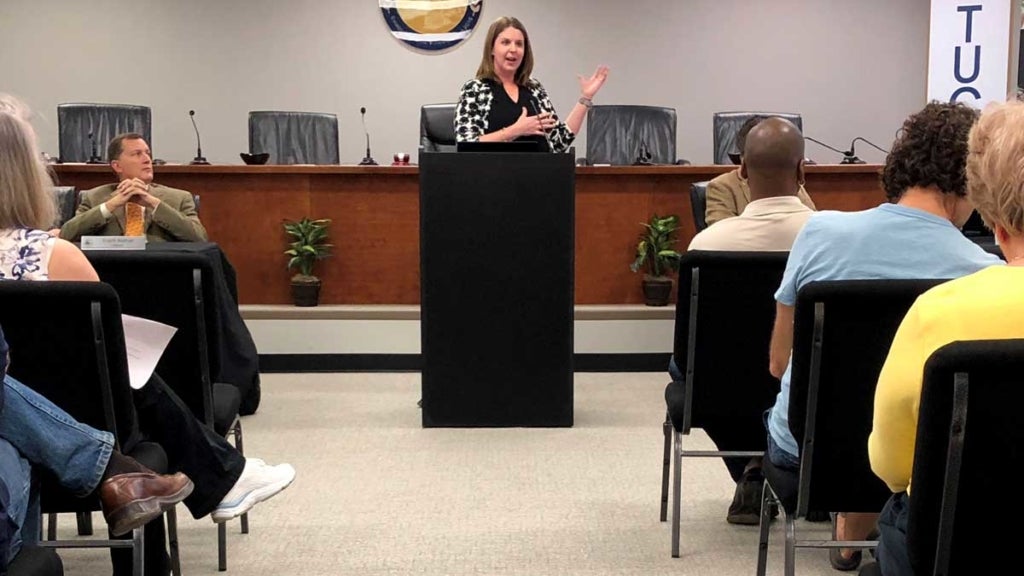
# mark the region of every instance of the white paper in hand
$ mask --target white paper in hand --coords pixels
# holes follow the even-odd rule
[[[152,375],[160,358],[177,328],[146,319],[129,315],[122,315],[122,320],[124,333],[130,384],[133,389],[140,389],[146,384]]]

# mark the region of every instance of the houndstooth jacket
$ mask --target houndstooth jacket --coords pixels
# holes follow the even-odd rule
[[[455,129],[456,141],[475,141],[488,132],[488,118],[493,97],[491,84],[480,79],[471,79],[463,85],[456,108]],[[543,112],[550,113],[557,124],[546,134],[552,152],[566,152],[576,136],[557,115],[547,93],[539,81],[530,79],[527,88]]]

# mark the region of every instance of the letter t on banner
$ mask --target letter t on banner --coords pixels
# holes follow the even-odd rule
[[[958,101],[980,108],[991,101],[1003,101],[1016,92],[1017,53],[1020,23],[1019,0],[931,0],[929,60],[927,87],[927,99],[948,102]]]

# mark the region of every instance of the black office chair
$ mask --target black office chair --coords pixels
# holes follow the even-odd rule
[[[739,152],[735,145],[736,135],[743,124],[752,117],[757,116],[779,117],[791,121],[802,133],[802,115],[795,113],[732,111],[728,112],[716,112],[713,116],[713,138],[714,164],[739,164],[732,158],[738,158]]]
[[[746,459],[764,454],[766,439],[761,415],[772,403],[778,390],[778,381],[768,372],[770,336],[775,312],[774,293],[782,278],[789,252],[745,252],[691,251],[684,254],[680,262],[679,289],[676,309],[674,359],[686,379],[682,382],[669,382],[665,392],[667,415],[663,427],[665,444],[662,480],[661,521],[666,519],[670,445],[671,434],[675,466],[672,506],[672,557],[679,557],[682,457],[738,457]],[[738,446],[730,450],[685,450],[681,438],[693,429],[713,426],[743,429],[752,440],[749,446]]]
[[[149,145],[153,147],[151,131],[152,120],[151,109],[147,106],[118,104],[76,103],[64,103],[57,106],[58,119],[59,153],[61,162],[86,162],[93,161],[106,162],[106,148],[111,139],[120,134],[132,132],[141,134]]]
[[[78,192],[76,188],[72,186],[55,186],[50,189],[54,196],[57,212],[55,221],[51,227],[58,228],[74,216],[78,201]]]
[[[238,387],[224,383],[213,383],[211,375],[219,371],[220,329],[215,304],[216,297],[212,278],[214,271],[210,262],[205,256],[193,252],[127,251],[92,255],[91,262],[102,280],[116,288],[124,312],[173,326],[178,328],[159,361],[156,371],[201,421],[221,435],[233,436],[236,448],[244,454],[242,430],[239,412],[241,397]],[[226,570],[226,523],[218,523],[218,570]],[[248,533],[248,514],[241,515],[241,533]]]
[[[64,574],[63,564],[58,554],[53,549],[37,546],[23,546],[7,567],[6,575],[11,576],[60,576]]]
[[[907,311],[919,295],[945,280],[850,280],[845,281],[811,282],[799,290],[795,309],[789,406],[789,427],[800,448],[800,468],[799,473],[775,467],[768,458],[764,458],[763,471],[766,480],[763,495],[757,575],[764,576],[766,569],[770,518],[765,515],[771,503],[780,503],[784,512],[786,540],[784,573],[788,576],[795,574],[795,548],[871,548],[877,544],[873,541],[822,541],[820,535],[808,540],[797,540],[794,521],[807,516],[808,511],[880,512],[891,492],[871,470],[867,450],[867,440],[871,430],[875,387],[894,335]]]
[[[677,117],[675,108],[635,105],[594,105],[587,114],[587,151],[586,160],[588,164],[634,165],[640,161],[649,164],[677,164],[676,139]]]
[[[710,181],[702,181],[691,184],[690,192],[691,204],[691,209],[694,220],[696,233],[707,228],[706,215],[706,204],[707,188]]]
[[[117,295],[111,286],[98,282],[51,282],[0,281],[0,322],[11,349],[11,375],[45,396],[80,422],[113,433],[116,447],[156,472],[168,470],[166,454],[158,444],[140,441],[135,424],[137,418],[130,388],[121,313]],[[46,474],[42,474],[40,501],[43,513],[51,515],[47,538],[39,545],[54,548],[99,547],[132,548],[135,575],[142,575],[144,528],[135,529],[131,540],[57,540],[54,514],[63,512],[88,513],[100,510],[99,496],[80,498],[67,492]],[[172,570],[180,576],[175,512],[173,508],[166,513],[170,543]]]
[[[1008,471],[1024,463],[1024,428],[1020,424],[1019,408],[1024,397],[1020,376],[1024,371],[1024,339],[953,342],[935,351],[926,363],[920,404],[907,526],[908,553],[916,574],[956,575],[998,573],[1005,569],[1006,556],[1020,543],[1017,531],[994,528],[1005,520],[1006,504],[993,496],[1007,493]]]
[[[456,148],[456,141],[454,125],[456,103],[450,103],[425,105],[421,107],[420,124],[420,151],[435,152],[453,152]]]
[[[339,132],[336,114],[303,112],[275,111],[250,111],[248,121],[250,154],[269,153],[268,164],[313,164],[322,165],[339,164]]]

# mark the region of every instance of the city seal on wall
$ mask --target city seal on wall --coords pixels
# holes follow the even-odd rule
[[[447,50],[460,44],[470,36],[480,20],[483,0],[378,0],[382,14],[393,36],[413,48],[429,51]]]

